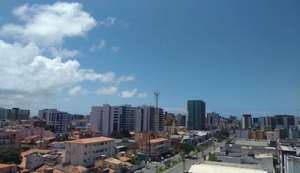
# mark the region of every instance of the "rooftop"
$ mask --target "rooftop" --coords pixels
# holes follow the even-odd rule
[[[8,164],[6,164],[0,163],[0,169],[3,168],[8,168],[13,166],[14,165]]]
[[[286,151],[296,151],[296,149],[291,146],[287,146],[281,145],[281,150]]]
[[[105,158],[105,162],[106,162],[118,165],[123,163],[122,162],[122,161],[119,160],[111,157],[106,159]]]
[[[164,138],[155,138],[157,139],[152,139],[151,138],[150,143],[155,143],[164,142],[168,140]]]
[[[265,140],[256,141],[252,140],[243,140],[237,139],[239,140],[235,140],[235,144],[239,145],[250,146],[266,147],[268,146],[267,141]]]
[[[68,166],[64,168],[67,172],[78,173],[80,173],[84,171],[87,171],[88,169],[84,167],[79,165],[80,166]]]
[[[264,154],[255,154],[255,158],[260,159],[269,158],[273,158],[273,154],[271,153],[268,153]]]
[[[123,156],[117,158],[123,162],[127,162],[131,160],[130,158]]]
[[[255,168],[251,168],[250,166],[246,166],[238,164],[231,164],[217,163],[205,162],[201,164],[192,165],[188,172],[191,173],[210,173],[214,172],[231,173],[267,173],[267,171]]]
[[[103,142],[114,141],[114,138],[104,137],[95,137],[93,138],[89,138],[79,139],[71,141],[67,141],[66,143],[79,144],[87,144],[94,143]]]

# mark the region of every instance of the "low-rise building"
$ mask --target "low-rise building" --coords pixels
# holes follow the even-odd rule
[[[20,131],[16,130],[6,129],[8,130],[0,130],[0,148],[15,147],[19,147],[20,145]]]
[[[0,172],[3,173],[16,173],[17,171],[17,166],[14,164],[4,164],[0,163]]]
[[[106,157],[110,157],[115,155],[115,143],[113,138],[103,137],[94,137],[96,138],[91,138],[79,139],[71,141],[66,142],[65,147],[66,147],[65,162],[74,165],[89,166],[93,166],[96,160],[102,159],[102,158]]]

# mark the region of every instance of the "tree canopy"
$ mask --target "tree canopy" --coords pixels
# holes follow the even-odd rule
[[[11,163],[20,164],[22,160],[21,154],[21,150],[17,148],[0,148],[0,162],[3,163]]]
[[[192,144],[186,143],[181,143],[179,147],[181,151],[182,151],[187,155],[189,155],[190,152],[194,150],[194,148]]]

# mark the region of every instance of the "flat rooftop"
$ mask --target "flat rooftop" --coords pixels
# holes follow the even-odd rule
[[[237,139],[239,140],[235,140],[234,143],[237,145],[252,146],[265,147],[269,146],[268,145],[266,140],[255,141],[253,140],[243,140]]]
[[[93,138],[89,138],[79,139],[71,141],[67,141],[66,143],[77,144],[88,144],[102,142],[110,142],[115,140],[114,138],[104,137],[95,137]]]
[[[255,158],[260,159],[269,158],[273,158],[273,154],[271,153],[268,153],[264,154],[255,154]]]
[[[227,173],[266,173],[268,172],[261,169],[253,168],[252,168],[248,166],[244,166],[239,164],[225,164],[209,163],[205,162],[201,164],[192,165],[188,172],[191,173],[210,173],[214,172]]]
[[[108,158],[103,161],[113,164],[117,164],[116,165],[122,164],[122,161],[111,157],[112,158]]]
[[[163,138],[158,138],[154,139],[150,139],[150,143],[155,143],[164,142],[168,140],[164,138]]]

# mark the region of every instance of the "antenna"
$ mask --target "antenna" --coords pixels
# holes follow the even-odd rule
[[[155,100],[156,104],[156,108],[158,108],[158,102],[160,94],[158,90],[155,90],[154,93]]]

